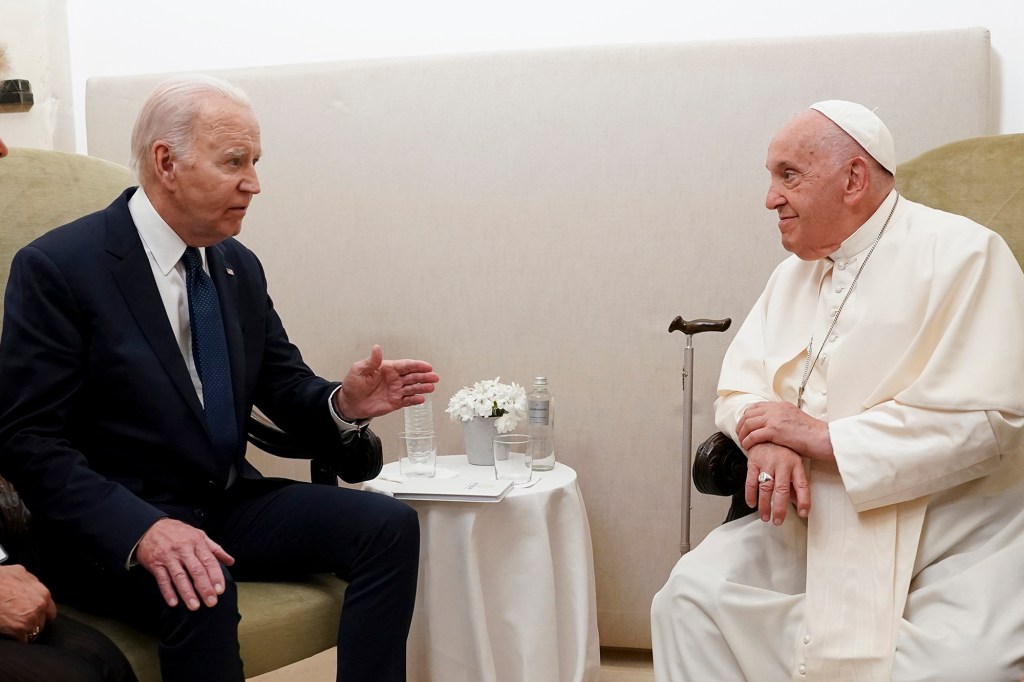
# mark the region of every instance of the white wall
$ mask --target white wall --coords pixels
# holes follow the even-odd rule
[[[68,32],[65,0],[0,0],[0,44],[7,48],[9,68],[0,78],[28,79],[33,89],[34,105],[29,111],[0,113],[0,137],[10,145],[48,149],[75,150],[75,133],[71,78],[67,36]]]
[[[83,103],[85,82],[90,76],[207,69],[387,56],[518,49],[589,44],[745,38],[844,33],[910,31],[979,26],[990,28],[995,56],[992,129],[1001,132],[1024,132],[1024,4],[1015,0],[861,0],[852,16],[846,4],[801,0],[782,3],[759,0],[724,0],[698,3],[685,0],[519,0],[500,4],[483,0],[395,0],[325,3],[315,0],[223,0],[178,0],[170,4],[131,0],[0,0],[0,43],[8,44],[15,67],[8,77],[29,77],[37,94],[37,107],[29,113],[0,115],[0,135],[15,145],[85,151]],[[64,81],[66,63],[70,62],[71,88]],[[78,146],[72,141],[70,129],[73,114]],[[799,68],[799,64],[779,63],[779,69]]]
[[[90,76],[336,60],[355,58],[609,43],[721,39],[843,33],[909,31],[981,26],[991,29],[996,61],[993,131],[1024,132],[1024,3],[1014,0],[863,0],[857,4],[796,0],[784,3],[761,0],[518,0],[509,3],[490,0],[391,0],[325,3],[318,0],[252,0],[240,1],[180,0],[170,3],[140,3],[136,0],[69,0],[72,75],[78,112],[85,79]],[[779,69],[799,68],[799,64],[779,63]]]

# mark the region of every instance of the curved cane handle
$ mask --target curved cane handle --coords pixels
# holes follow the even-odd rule
[[[707,319],[684,320],[681,316],[677,316],[671,323],[668,330],[670,333],[674,331],[682,331],[686,336],[709,331],[724,332],[731,326],[731,318],[715,320]]]

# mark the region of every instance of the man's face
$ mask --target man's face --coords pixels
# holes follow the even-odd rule
[[[766,208],[777,211],[783,248],[804,260],[815,260],[833,253],[852,231],[849,212],[843,201],[844,178],[849,163],[833,159],[820,143],[824,126],[832,124],[824,117],[813,110],[800,115],[778,133],[770,145],[766,165],[771,175],[771,182],[766,198]]]
[[[254,166],[261,156],[260,128],[252,111],[223,96],[211,96],[202,106],[194,128],[194,136],[188,152],[182,157],[174,157],[174,182],[170,191],[176,217],[172,226],[187,244],[194,246],[210,246],[238,234],[251,198],[261,190]]]

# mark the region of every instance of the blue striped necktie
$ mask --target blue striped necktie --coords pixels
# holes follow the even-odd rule
[[[225,332],[217,292],[211,279],[203,269],[201,255],[196,247],[187,247],[182,259],[186,269],[186,282],[191,330],[192,354],[202,386],[204,409],[209,433],[218,452],[229,462],[233,460],[237,445],[237,429]]]

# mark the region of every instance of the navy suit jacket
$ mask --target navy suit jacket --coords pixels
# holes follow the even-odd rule
[[[232,463],[217,455],[207,431],[204,415],[160,298],[147,255],[128,210],[129,188],[107,208],[51,231],[20,250],[13,261],[6,291],[0,354],[0,473],[13,482],[39,523],[75,551],[108,568],[122,568],[133,546],[155,521],[168,515],[202,527],[202,510],[223,496],[231,464],[245,481],[260,475],[244,458],[245,442],[241,437]],[[263,268],[254,254],[233,238],[207,249],[208,266],[219,295],[228,344],[239,434],[245,434],[245,421],[254,404],[283,429],[301,438],[311,455],[329,455],[336,472],[347,481],[373,478],[382,466],[379,440],[367,432],[344,444],[326,403],[337,384],[315,376],[288,338],[269,297]]]

